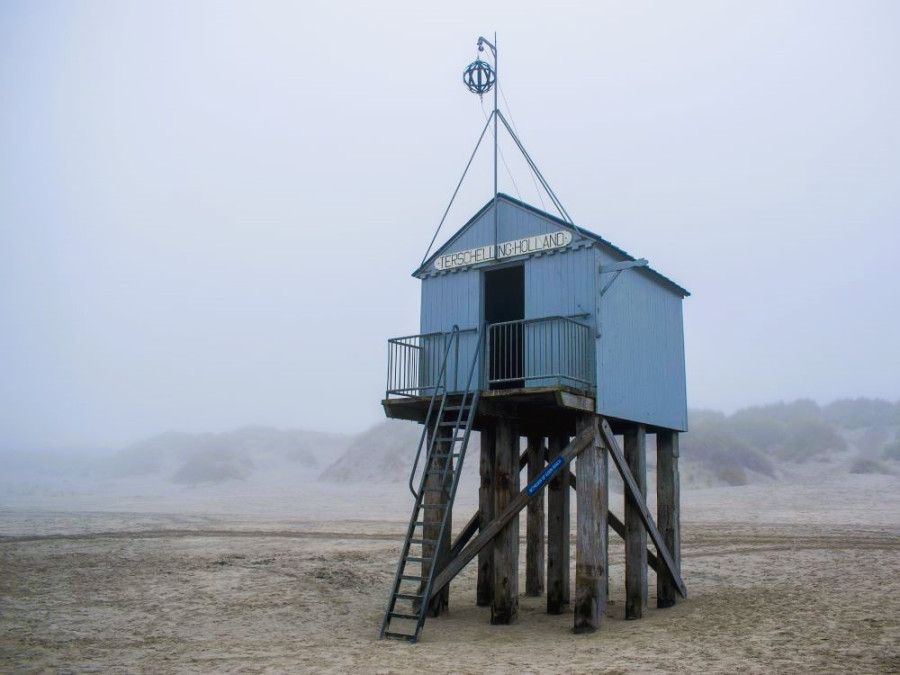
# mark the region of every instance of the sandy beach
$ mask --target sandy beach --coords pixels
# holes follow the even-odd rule
[[[862,672],[900,672],[900,480],[894,476],[843,476],[797,483],[686,490],[683,496],[683,572],[690,598],[665,611],[654,608],[655,574],[650,574],[650,607],[641,621],[624,621],[624,577],[622,543],[614,538],[610,549],[611,601],[601,631],[585,637],[572,634],[573,615],[547,616],[544,598],[520,597],[520,617],[513,626],[489,626],[489,609],[475,606],[475,568],[471,565],[451,585],[451,613],[428,621],[417,646],[376,639],[404,529],[410,498],[399,485],[337,486],[313,482],[267,490],[241,485],[173,489],[162,495],[21,498],[0,510],[0,671],[14,673],[79,672],[246,673],[317,672],[401,673]],[[468,514],[474,507],[474,495],[463,493],[455,512]],[[612,494],[613,509],[621,512],[620,495]]]

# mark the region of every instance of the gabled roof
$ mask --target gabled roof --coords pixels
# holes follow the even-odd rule
[[[621,256],[625,261],[635,261],[636,259],[628,253],[600,236],[579,226],[575,227],[569,223],[553,215],[503,193],[499,193],[498,199],[545,219],[576,235],[580,235],[599,244],[615,255]],[[442,254],[471,226],[495,204],[492,198],[418,268],[413,272],[413,276],[421,277],[435,261]],[[686,297],[690,296],[690,292],[672,280],[648,266],[642,268],[660,282]]]

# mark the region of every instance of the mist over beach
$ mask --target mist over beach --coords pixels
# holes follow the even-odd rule
[[[900,196],[900,5],[887,0],[736,3],[408,3],[81,2],[7,0],[0,8],[0,637],[1,672],[420,673],[751,672],[900,673],[900,317],[897,306]],[[392,374],[388,339],[425,350],[426,318],[472,309],[482,324],[525,322],[525,317],[487,319],[485,289],[432,308],[413,273],[434,255],[431,272],[459,280],[492,264],[569,256],[569,246],[613,252],[592,274],[638,274],[679,293],[684,327],[638,331],[619,341],[624,349],[648,337],[679,356],[653,374],[676,372],[688,430],[678,437],[681,570],[689,597],[657,609],[658,574],[651,569],[643,618],[627,621],[625,546],[609,529],[608,602],[596,633],[573,634],[574,607],[548,614],[547,594],[529,597],[518,583],[518,618],[509,625],[491,625],[492,608],[477,605],[479,574],[474,561],[450,582],[449,613],[427,620],[416,647],[378,639],[414,502],[409,485],[423,426],[385,417]],[[609,323],[562,264],[526,292],[573,305],[558,322],[589,315],[586,344],[637,322]],[[474,431],[464,458],[450,526],[453,541],[483,513],[482,440]],[[503,238],[495,220],[492,243],[463,236],[462,227],[499,200],[554,226]],[[482,58],[492,62],[499,86],[479,97],[462,86],[459,74]],[[648,424],[646,507],[657,515],[657,430]],[[624,520],[627,487],[610,462],[608,511]],[[594,401],[600,367],[571,392],[574,405]],[[571,492],[571,592],[577,588],[575,491]],[[528,530],[521,511],[518,578],[525,580]],[[405,366],[421,381],[430,366],[417,356]],[[492,153],[495,99],[503,122]]]

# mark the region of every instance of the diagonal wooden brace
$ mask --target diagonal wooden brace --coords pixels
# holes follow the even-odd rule
[[[610,510],[607,515],[608,522],[610,526],[617,535],[623,539],[625,538],[625,524]],[[659,564],[656,556],[652,551],[648,549],[647,554],[649,566],[656,572],[659,573]],[[575,473],[570,473],[570,487],[577,492],[577,477]]]
[[[478,553],[485,546],[490,543],[509,521],[527,505],[530,501],[536,497],[545,486],[552,472],[544,476],[539,486],[531,485],[522,490],[506,509],[481,531],[479,535],[464,548],[455,558],[450,561],[433,582],[431,593],[433,597],[460,572]],[[594,437],[592,428],[588,427],[580,432],[563,450],[559,457],[562,461],[557,463],[556,470],[576,457],[593,442]]]
[[[671,577],[682,599],[687,597],[687,590],[680,576],[680,570],[672,558],[661,536],[646,505],[644,498],[637,485],[627,465],[610,426],[606,419],[601,419],[600,429],[601,435],[622,477],[630,497],[638,508],[639,514],[657,550],[658,557],[663,563],[662,567]]]

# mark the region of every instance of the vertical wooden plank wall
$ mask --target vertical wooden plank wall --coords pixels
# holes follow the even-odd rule
[[[625,539],[625,553],[626,619],[640,619],[647,602],[648,575],[647,570],[647,535],[637,507],[626,492],[624,521],[626,534]],[[624,454],[625,460],[642,494],[646,497],[647,492],[646,477],[646,431],[644,425],[637,424],[624,431]]]
[[[518,608],[519,518],[516,514],[494,539],[493,564],[493,599],[491,607],[491,624],[510,624],[517,618]],[[516,422],[505,418],[497,422],[494,474],[494,514],[500,514],[518,496],[520,468],[519,463],[519,437]]]
[[[665,544],[677,567],[681,568],[680,547],[680,481],[678,465],[679,449],[679,436],[676,431],[660,430],[657,434],[657,502],[658,506],[657,523]],[[661,608],[674,606],[676,599],[676,587],[668,574],[662,573],[658,575],[657,590],[657,606]]]
[[[605,612],[607,587],[607,563],[605,559],[607,530],[608,501],[608,484],[605,469],[607,465],[602,456],[606,451],[600,440],[597,415],[587,414],[579,417],[577,424],[578,433],[586,427],[593,428],[594,442],[581,453],[577,460],[578,489],[576,493],[577,505],[575,601],[574,610],[574,633],[590,633],[600,628],[601,615]]]
[[[545,559],[544,555],[545,543],[545,523],[543,490],[537,497],[528,504],[527,511],[526,544],[526,583],[525,595],[530,596],[540,596],[544,590]],[[529,436],[527,448],[527,475],[529,484],[537,478],[543,469],[545,449],[544,440],[542,436]]]
[[[549,482],[547,490],[548,511],[547,516],[547,613],[552,614],[561,614],[570,600],[569,542],[570,526],[570,504],[569,497],[570,469],[568,463],[557,471]],[[550,462],[559,454],[568,442],[568,436],[555,434],[549,437],[548,457]]]
[[[494,519],[494,495],[493,491],[496,438],[496,429],[492,426],[488,426],[480,433],[480,481],[479,494],[480,526],[481,530]],[[490,606],[492,602],[493,556],[493,543],[489,543],[478,555],[478,566],[476,600],[477,606]]]

